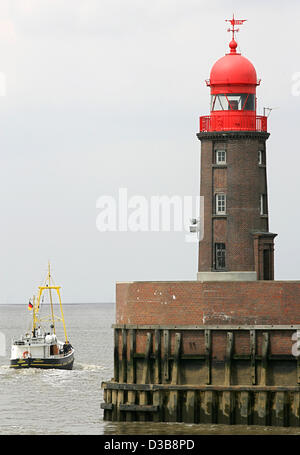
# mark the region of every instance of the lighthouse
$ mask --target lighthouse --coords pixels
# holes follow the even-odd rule
[[[201,182],[200,193],[204,201],[204,228],[203,239],[199,244],[198,281],[221,281],[226,280],[235,281],[274,280],[274,239],[277,234],[269,233],[267,178],[266,166],[267,160],[266,142],[269,136],[267,129],[267,117],[258,115],[256,110],[257,106],[256,90],[260,83],[255,68],[251,62],[237,51],[237,43],[235,39],[236,25],[245,22],[234,18],[229,21],[232,27],[228,31],[233,32],[228,53],[215,62],[211,69],[210,76],[206,83],[210,90],[210,116],[200,116],[200,130],[197,135],[201,143]]]
[[[112,379],[102,383],[104,401],[101,405],[105,420],[119,421],[160,422],[183,422],[187,423],[292,426],[300,426],[300,281],[278,281],[274,279],[274,233],[269,231],[267,177],[267,117],[257,115],[256,89],[260,84],[254,65],[238,52],[235,38],[236,26],[245,21],[230,19],[232,37],[227,54],[219,59],[212,67],[207,85],[210,89],[210,115],[201,116],[198,137],[201,143],[201,172],[200,193],[204,202],[200,212],[205,214],[195,228],[201,227],[197,281],[120,281],[116,286],[116,317],[114,325],[114,370]]]

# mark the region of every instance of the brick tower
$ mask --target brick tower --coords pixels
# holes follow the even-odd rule
[[[206,83],[211,89],[211,101],[210,116],[200,116],[200,131],[197,135],[201,143],[201,184],[200,193],[204,198],[204,236],[199,245],[198,281],[219,280],[242,281],[255,280],[274,280],[274,238],[276,234],[269,233],[267,191],[266,158],[266,141],[269,136],[267,129],[267,117],[256,115],[256,88],[260,83],[257,77],[255,68],[249,60],[236,51],[237,45],[234,35],[237,30],[234,25],[244,23],[233,18],[231,24],[232,39],[229,45],[230,52],[218,60],[211,69],[210,78]]]

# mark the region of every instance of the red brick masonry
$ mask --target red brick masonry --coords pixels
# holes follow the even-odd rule
[[[178,281],[174,282],[143,282],[117,283],[116,306],[116,324],[163,325],[210,325],[214,324],[225,325],[281,325],[300,324],[300,281],[267,281],[245,282],[221,282]]]

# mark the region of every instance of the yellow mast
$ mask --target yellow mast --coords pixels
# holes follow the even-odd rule
[[[50,279],[51,279],[50,268],[50,262],[48,262],[48,275],[47,277],[48,281],[49,295],[50,299],[51,313],[52,317],[53,331],[55,335],[55,325],[54,314],[52,298],[51,287],[50,289],[51,284]]]
[[[39,312],[41,296],[45,290],[48,290],[50,294],[50,301],[52,317],[53,325],[54,325],[55,318],[61,321],[63,325],[66,344],[68,341],[64,317],[62,306],[60,291],[61,286],[55,286],[53,283],[51,286],[50,278],[52,279],[50,272],[50,264],[48,264],[48,272],[47,277],[43,286],[39,286],[39,291],[37,299],[37,303],[35,307],[35,319],[38,312]],[[58,318],[54,315],[52,297],[51,290],[55,290],[58,296],[61,314],[61,318]]]

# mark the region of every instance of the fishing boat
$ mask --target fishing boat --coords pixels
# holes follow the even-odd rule
[[[33,318],[31,330],[27,332],[18,339],[12,341],[10,367],[17,368],[72,369],[74,360],[74,349],[68,340],[65,323],[60,292],[61,287],[55,285],[50,272],[50,264],[48,264],[48,270],[46,279],[42,286],[39,286],[37,298],[34,296],[29,302],[28,309],[32,311]],[[50,308],[50,315],[44,316],[41,315],[41,303],[44,308],[44,296],[48,297]],[[64,332],[65,341],[59,341],[56,334],[56,323],[62,323]],[[53,292],[57,294],[60,310],[60,315],[59,317],[54,314],[54,307]]]

